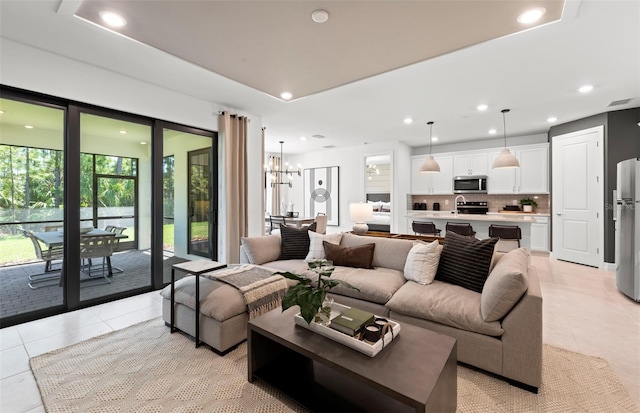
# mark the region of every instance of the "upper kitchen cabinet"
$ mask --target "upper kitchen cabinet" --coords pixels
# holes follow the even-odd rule
[[[475,153],[467,153],[454,156],[454,176],[469,176],[486,175],[488,174],[487,153],[483,152],[477,152]]]
[[[434,155],[434,159],[438,162],[440,169],[440,173],[422,173],[418,170],[426,158],[426,156],[418,156],[412,157],[411,172],[411,193],[418,195],[449,195],[453,194],[453,157],[449,155]]]
[[[548,144],[542,144],[540,145],[535,145],[515,147],[510,148],[518,159],[520,164],[519,168],[492,169],[489,174],[488,185],[488,194],[538,193],[549,193],[548,180],[549,172],[548,149]],[[498,155],[500,151],[496,151],[489,154],[489,165],[492,165],[494,160]]]

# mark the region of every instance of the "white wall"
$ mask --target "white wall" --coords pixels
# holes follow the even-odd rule
[[[156,118],[214,131],[218,131],[217,112],[211,108],[225,106],[212,101],[199,99],[103,69],[2,38],[0,48],[0,83],[5,85],[83,102],[122,111]],[[263,194],[261,176],[263,148],[261,130],[262,119],[257,116],[248,116],[251,120],[248,133],[249,183],[248,197],[249,213],[249,235],[261,234],[263,226]],[[220,201],[220,233],[224,235],[224,201],[226,188],[221,184]],[[219,242],[218,257],[225,257],[224,242]],[[220,169],[219,176],[220,183],[224,180],[224,169]]]
[[[303,169],[322,167],[338,166],[340,179],[339,202],[339,208],[340,226],[328,226],[327,232],[331,233],[351,230],[353,225],[349,218],[348,209],[348,203],[365,202],[365,182],[366,178],[365,167],[365,158],[369,156],[389,154],[392,160],[392,203],[401,207],[394,210],[391,230],[394,231],[398,228],[406,228],[405,218],[403,217],[406,207],[406,195],[410,192],[409,179],[410,173],[407,167],[410,163],[410,147],[397,142],[388,142],[379,144],[365,145],[331,149],[295,155],[284,155],[284,160],[294,165],[301,164]],[[302,177],[294,176],[293,185],[291,189],[283,185],[282,194],[286,201],[294,201],[296,211],[303,211],[304,199]],[[360,154],[354,157],[354,153]]]

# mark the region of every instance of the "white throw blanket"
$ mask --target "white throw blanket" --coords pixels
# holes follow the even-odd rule
[[[258,316],[281,306],[282,300],[288,287],[286,280],[281,275],[273,275],[273,272],[267,269],[256,265],[248,264],[204,274],[202,276],[229,284],[239,290],[243,295],[250,319],[252,319]]]

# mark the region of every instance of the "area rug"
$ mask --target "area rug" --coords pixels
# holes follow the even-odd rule
[[[30,365],[38,384],[46,411],[50,413],[105,413],[110,412],[171,413],[189,413],[204,412],[227,413],[254,412],[258,413],[303,412],[303,408],[285,397],[269,385],[258,381],[251,383],[247,382],[246,342],[224,356],[219,356],[205,346],[195,348],[192,340],[179,333],[170,334],[161,317],[30,359]],[[636,412],[640,411],[605,360],[545,345],[544,352],[543,385],[537,395],[513,386],[493,376],[458,365],[458,412]]]

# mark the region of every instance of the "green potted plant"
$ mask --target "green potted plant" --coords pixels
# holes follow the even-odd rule
[[[330,279],[335,267],[331,261],[324,259],[309,260],[309,269],[315,272],[318,276],[316,284],[312,283],[312,279],[288,272],[276,272],[286,278],[299,282],[289,288],[282,301],[282,312],[297,304],[300,308],[300,313],[304,320],[309,324],[314,321],[327,324],[331,313],[331,306],[334,301],[327,296],[327,292],[332,288],[340,284],[358,290],[344,281]]]
[[[524,213],[525,212],[532,212],[533,208],[537,207],[537,205],[536,201],[530,198],[525,198],[520,200],[520,204],[522,205]]]

